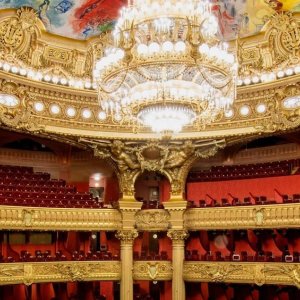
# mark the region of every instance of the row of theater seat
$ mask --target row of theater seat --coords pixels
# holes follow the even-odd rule
[[[261,251],[255,255],[249,255],[246,250],[239,253],[233,253],[229,255],[223,256],[220,251],[215,251],[215,253],[209,252],[207,254],[201,255],[199,254],[198,250],[185,250],[185,260],[188,261],[232,261],[255,262],[289,262],[300,263],[300,256],[299,252],[288,253],[284,253],[280,256],[274,255],[271,251],[267,251],[263,252]]]
[[[2,198],[0,196],[0,202],[2,205],[13,206],[21,206],[42,207],[47,207],[68,208],[105,208],[109,207],[103,204],[105,203],[101,202],[97,202],[93,200],[89,201],[83,200],[71,200],[63,201],[65,200],[52,199],[45,201],[46,200],[27,199],[19,200],[15,198],[8,198],[10,197]]]
[[[168,255],[166,251],[162,251],[158,254],[152,253],[148,254],[144,251],[141,251],[141,253],[134,251],[133,254],[133,259],[136,260],[169,260]]]
[[[195,171],[190,173],[188,177],[188,182],[216,181],[220,180],[224,180],[243,179],[260,177],[283,176],[293,174],[298,174],[300,170],[299,168],[300,164],[300,160],[291,160],[289,161],[284,161],[265,163],[246,165],[219,166],[212,166],[209,170]]]
[[[27,251],[21,251],[19,257],[13,256],[4,257],[0,254],[0,263],[7,262],[40,262],[63,261],[67,261],[72,260],[70,261],[102,260],[120,260],[120,254],[113,254],[109,251],[97,251],[84,253],[84,251],[74,251],[71,255],[66,255],[61,251],[57,251],[52,257],[50,249],[43,252],[39,250],[36,250],[34,255]],[[70,257],[70,259],[67,258]]]
[[[73,186],[67,185],[64,180],[50,178],[50,174],[46,173],[34,173],[32,168],[9,166],[4,166],[0,165],[0,204],[5,205],[35,206],[38,207],[53,207],[66,208],[70,207],[75,208],[104,208],[103,202],[96,201],[90,193],[80,193],[76,192],[76,188]]]
[[[11,180],[4,179],[0,180],[0,185],[6,186],[8,187],[12,186],[17,188],[24,187],[24,188],[29,187],[45,187],[43,188],[51,187],[55,188],[56,187],[64,187],[66,184],[64,180],[56,180],[52,179],[48,180]]]
[[[0,165],[0,173],[4,173],[21,174],[29,174],[33,173],[33,168],[31,167],[18,166],[6,165]]]
[[[34,186],[30,186],[25,185],[25,186],[1,185],[0,183],[0,192],[19,192],[24,193],[28,192],[37,193],[67,193],[72,194],[77,191],[76,190],[74,186],[67,185],[65,186],[46,186],[42,185]]]
[[[206,200],[201,199],[197,201],[191,200],[187,201],[189,202],[188,208],[194,208],[201,207],[199,208],[212,207],[220,207],[237,206],[260,205],[280,204],[285,203],[300,203],[300,194],[294,194],[290,196],[288,195],[283,195],[281,196],[282,200],[280,202],[275,200],[269,199],[265,196],[243,197],[245,198],[241,199],[235,197],[231,198],[233,199],[221,198],[219,202],[218,200],[209,198],[210,199]]]

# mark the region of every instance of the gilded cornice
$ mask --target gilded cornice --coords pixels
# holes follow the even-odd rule
[[[293,263],[274,263],[270,262],[266,263],[252,262],[200,262],[192,261],[190,262],[184,262],[183,273],[183,277],[185,281],[198,282],[217,282],[240,283],[248,283],[252,284],[254,283],[260,286],[264,284],[294,285],[300,289],[300,265]]]
[[[285,204],[263,205],[242,206],[224,207],[200,208],[193,208],[186,211],[184,215],[184,225],[187,230],[202,230],[225,229],[274,228],[298,228],[300,223],[300,204],[296,203],[294,204]]]
[[[27,94],[23,102],[22,110],[31,110],[30,123],[41,125],[45,134],[103,139],[144,140],[161,138],[147,129],[130,124],[121,124],[112,120],[102,120],[97,116],[100,110],[95,89],[91,88],[78,88],[33,79],[6,71],[0,71],[0,78],[16,83],[18,88],[23,88],[27,90]],[[40,72],[43,76],[48,74],[81,80],[90,80],[94,62],[102,51],[100,39],[96,37],[86,41],[78,41],[49,34],[32,9],[25,9],[1,11],[0,22],[0,38],[2,42],[0,49],[0,59],[11,64],[15,64],[22,68],[31,68]],[[204,129],[192,125],[172,138],[172,140],[240,137],[288,130],[298,127],[299,113],[296,109],[292,111],[281,106],[281,101],[286,97],[285,90],[288,85],[298,86],[300,79],[299,73],[267,82],[239,86],[237,90],[237,98],[230,116],[224,115]],[[276,72],[281,68],[292,67],[299,63],[299,43],[294,33],[299,32],[299,16],[288,14],[276,14],[260,34],[237,41],[240,70],[240,76],[249,76],[253,74],[261,74],[272,70]],[[282,115],[292,115],[293,122],[285,122],[285,117],[274,119],[268,105],[276,96]],[[2,122],[4,126],[14,128],[18,127],[25,131],[29,131],[26,125]],[[42,102],[44,106],[44,111],[35,111],[34,104],[38,102]],[[50,112],[51,107],[55,104],[60,106],[60,111],[57,115]],[[70,118],[66,112],[71,106],[77,113]],[[266,112],[258,112],[257,108],[261,103],[267,107]],[[89,109],[92,115],[88,118],[84,118],[82,114],[85,109]],[[19,107],[4,108],[11,114],[15,114]],[[249,111],[247,115],[242,115],[241,111],[246,106]],[[10,37],[4,34],[9,29],[12,33]],[[281,98],[277,97],[278,92],[282,94]],[[35,128],[31,131],[38,131],[41,129]]]
[[[122,222],[120,211],[113,209],[93,209],[71,208],[28,207],[16,206],[8,206],[0,205],[0,225],[1,229],[18,230],[48,230],[52,231],[57,230],[74,230],[78,231],[105,230],[117,230],[121,228]]]
[[[19,284],[31,285],[32,283],[51,282],[89,281],[120,280],[121,278],[121,266],[119,261],[58,261],[54,262],[14,263],[0,263],[0,285]]]
[[[148,280],[153,281],[168,280],[172,280],[172,272],[173,270],[171,261],[135,261],[133,265],[133,279],[136,280]]]

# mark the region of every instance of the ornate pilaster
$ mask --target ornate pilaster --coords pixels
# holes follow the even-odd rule
[[[184,251],[184,241],[188,236],[188,232],[184,230],[176,230],[172,229],[168,231],[167,236],[172,239],[172,254],[173,266],[172,289],[172,300],[185,300],[185,284],[183,278],[183,273]]]
[[[120,300],[126,300],[133,299],[133,259],[132,255],[133,245],[133,241],[138,235],[137,230],[133,229],[131,230],[126,230],[118,231],[116,236],[121,242],[121,279]]]

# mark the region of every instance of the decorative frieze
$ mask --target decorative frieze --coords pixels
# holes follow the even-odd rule
[[[135,261],[133,265],[133,279],[136,280],[157,280],[155,281],[164,280],[172,280],[172,262],[170,261]]]
[[[24,263],[8,263],[0,264],[0,285],[17,284],[21,283],[22,284],[31,285],[32,283],[47,282],[58,282],[81,281],[87,281],[120,280],[121,276],[121,267],[119,261],[73,261],[65,262],[60,261],[58,262],[46,262]]]
[[[168,211],[161,209],[149,209],[147,210],[141,210],[136,213],[135,217],[137,230],[142,231],[167,231],[170,225],[170,215]]]

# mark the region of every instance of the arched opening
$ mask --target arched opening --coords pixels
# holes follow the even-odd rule
[[[162,208],[162,203],[169,200],[170,198],[171,185],[167,177],[159,172],[149,171],[145,171],[139,175],[135,182],[135,200],[143,202],[142,208]]]

